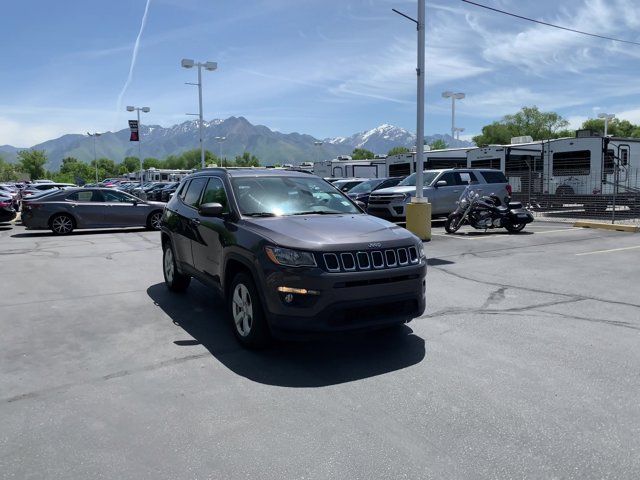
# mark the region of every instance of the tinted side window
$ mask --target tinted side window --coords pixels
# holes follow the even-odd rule
[[[179,196],[183,201],[188,187],[189,181],[185,181],[180,188],[180,189],[177,193],[178,197]]]
[[[228,200],[225,189],[221,179],[217,178],[210,178],[203,196],[201,204],[208,203],[218,203],[222,205],[224,214],[229,212]]]
[[[488,184],[497,183],[508,183],[506,178],[502,171],[497,170],[495,171],[481,171],[482,175],[485,179]]]
[[[447,182],[447,186],[452,186],[456,185],[456,181],[455,176],[453,172],[446,172],[437,180],[440,181],[445,181]]]
[[[591,157],[591,153],[588,149],[584,151],[564,152],[553,153],[553,176],[568,175],[590,175]]]
[[[191,180],[189,185],[184,196],[184,202],[188,205],[194,207],[198,207],[200,203],[199,201],[203,189],[208,179],[204,177],[199,177]]]

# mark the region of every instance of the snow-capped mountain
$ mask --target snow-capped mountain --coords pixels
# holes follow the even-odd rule
[[[369,130],[357,133],[349,137],[340,137],[328,138],[323,141],[333,145],[349,145],[355,148],[363,148],[378,154],[383,154],[387,152],[392,148],[398,146],[403,146],[409,148],[414,148],[416,143],[416,136],[411,132],[403,128],[387,124],[384,124]],[[473,146],[471,142],[455,139],[447,134],[438,134],[425,137],[425,143],[430,144],[437,140],[443,140],[450,148]]]
[[[214,153],[229,158],[247,151],[257,156],[263,164],[286,163],[297,164],[304,161],[333,158],[339,155],[348,155],[356,148],[365,148],[377,154],[386,154],[392,147],[401,146],[412,148],[415,144],[415,135],[405,129],[387,124],[346,137],[326,138],[319,147],[314,136],[297,133],[280,133],[262,125],[253,125],[245,117],[228,117],[204,122],[204,145]],[[156,125],[142,125],[141,132],[143,157],[165,158],[198,147],[198,121],[187,121],[168,127]],[[49,160],[46,169],[57,170],[64,157],[71,156],[83,161],[93,161],[93,139],[81,134],[69,134],[36,145],[31,148],[45,151]],[[109,158],[119,163],[125,156],[138,156],[138,144],[129,141],[129,129],[124,129],[117,132],[108,132],[101,135],[96,143],[97,156]],[[439,138],[451,146],[469,146],[470,142],[459,142],[446,135],[436,135],[424,138],[429,143]],[[18,149],[6,145],[0,148],[0,156],[9,161],[15,161]],[[215,137],[226,137],[220,144]]]

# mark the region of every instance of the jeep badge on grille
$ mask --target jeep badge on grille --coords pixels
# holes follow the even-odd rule
[[[369,243],[368,246],[368,248],[378,248],[382,247],[382,243]]]

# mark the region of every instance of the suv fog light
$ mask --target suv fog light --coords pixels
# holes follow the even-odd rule
[[[284,296],[284,299],[286,303],[290,303],[293,302],[294,296],[293,298],[293,294],[289,293]]]
[[[289,294],[284,297],[286,301],[290,302],[291,301],[286,299],[291,295],[291,298],[293,298],[291,294],[308,295],[319,295],[320,293],[319,291],[300,288],[296,288],[283,286],[277,288],[278,292]]]

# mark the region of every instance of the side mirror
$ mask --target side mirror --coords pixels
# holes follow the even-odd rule
[[[441,181],[436,182],[435,186],[436,188],[446,186],[448,185],[447,181],[443,180],[439,180]]]
[[[357,200],[356,199],[355,204],[363,210],[366,210],[366,204],[364,202]]]
[[[206,203],[199,206],[198,212],[201,216],[210,217],[218,217],[222,216],[223,212],[223,206],[219,203]]]

